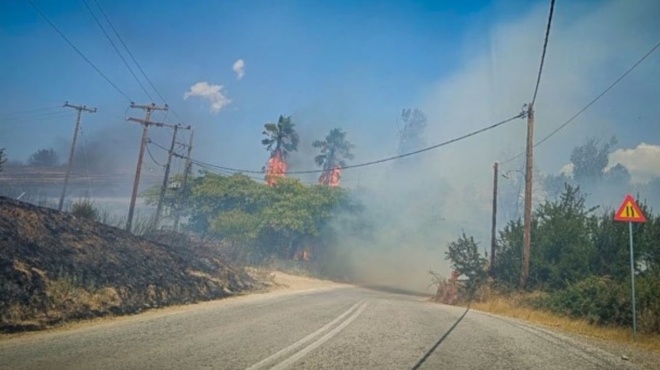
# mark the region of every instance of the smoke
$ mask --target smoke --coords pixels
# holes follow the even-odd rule
[[[210,110],[211,114],[217,114],[223,108],[233,102],[224,94],[222,85],[213,85],[203,81],[204,82],[199,82],[191,86],[189,90],[184,95],[184,100],[190,97],[200,97],[203,99],[207,100],[211,103]]]
[[[637,147],[630,149],[618,149],[610,154],[608,169],[615,166],[617,164],[621,164],[627,168],[631,175],[631,181],[634,183],[648,183],[654,177],[660,177],[660,146],[648,144],[642,142]]]
[[[424,292],[429,281],[429,268],[448,276],[450,263],[445,260],[446,245],[464,232],[473,235],[485,252],[490,239],[493,162],[504,160],[524,151],[526,121],[516,120],[500,128],[416,157],[416,163],[404,166],[386,165],[370,169],[371,175],[362,179],[358,195],[365,208],[363,215],[370,225],[361,232],[348,231],[343,224],[335,226],[346,236],[339,244],[341,258],[334,261],[338,271],[368,283],[389,285]],[[654,44],[660,27],[655,17],[660,13],[660,3],[648,0],[632,6],[623,2],[609,1],[596,4],[567,3],[557,7],[536,109],[536,138],[542,138],[580,109],[629,67]],[[484,38],[464,40],[462,67],[441,80],[420,100],[420,108],[429,116],[425,142],[432,144],[465,134],[518,114],[531,97],[538,69],[547,16],[547,4],[539,4],[508,20],[490,25]],[[648,67],[634,74],[572,124],[535,151],[535,204],[545,199],[540,181],[543,173],[555,173],[565,164],[569,151],[596,130],[605,137],[615,135],[621,138],[624,127],[617,119],[630,113],[639,98],[638,90],[660,93],[658,85],[644,78],[650,73]],[[513,181],[502,179],[500,187],[516,188],[501,207],[519,210],[520,174],[512,174]],[[638,177],[657,170],[657,160],[647,163],[636,159]],[[501,167],[501,172],[522,170],[523,157]],[[659,157],[645,146],[636,148],[637,156]],[[630,152],[613,152],[613,159],[625,163]],[[626,136],[623,141],[639,140],[639,137]],[[654,114],[660,114],[660,108],[651,104]],[[621,108],[612,112],[612,106]]]
[[[237,79],[239,80],[243,78],[245,74],[245,64],[243,60],[239,59],[233,64],[232,69],[236,74],[237,75]]]

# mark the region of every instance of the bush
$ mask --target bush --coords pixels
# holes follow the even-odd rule
[[[576,318],[586,318],[590,323],[602,325],[611,325],[628,326],[632,325],[632,311],[630,287],[630,280],[619,282],[608,276],[601,277],[592,276],[568,287],[545,296],[541,296],[531,304],[535,307],[548,309],[552,312]],[[660,277],[647,273],[636,278],[636,294],[638,326],[640,331],[651,332],[660,332],[660,297],[657,292],[660,291]]]
[[[585,317],[590,323],[601,324],[631,325],[631,312],[629,290],[609,277],[601,277],[593,276],[572,285],[565,289],[554,292],[547,299],[546,306],[553,312],[573,317]]]
[[[76,217],[90,220],[97,221],[99,217],[99,211],[94,207],[94,203],[88,199],[82,199],[72,204],[71,210],[71,214]]]

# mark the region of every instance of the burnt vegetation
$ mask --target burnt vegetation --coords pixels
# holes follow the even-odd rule
[[[255,282],[246,274],[231,267],[222,260],[217,252],[187,237],[162,236],[155,242],[134,235],[118,228],[107,226],[89,219],[87,211],[80,213],[81,217],[0,197],[0,269],[0,298],[0,331],[39,329],[68,320],[115,314],[136,313],[149,308],[225,297],[256,286]]]

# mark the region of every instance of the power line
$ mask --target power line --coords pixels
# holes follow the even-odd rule
[[[660,42],[658,42],[642,57],[598,95],[580,110],[566,121],[536,143],[534,147],[538,146],[546,141],[551,137],[568,125],[583,113],[607,93],[637,67],[655,51],[660,47]],[[501,162],[501,164],[506,164],[520,157],[526,153],[523,152],[505,161]]]
[[[151,159],[157,166],[164,167],[164,165],[158,162],[152,154],[150,150],[148,145],[146,146],[147,152],[148,154]],[[155,144],[149,138],[149,144]]]
[[[159,91],[152,82],[136,59],[133,54],[128,47],[101,6],[97,0],[92,0],[96,5],[100,11],[101,14],[106,21],[109,25],[113,32],[124,48],[133,62],[134,62],[140,72],[154,91],[158,97],[162,100],[164,104],[169,105]],[[180,119],[182,120],[174,110],[171,111]]]
[[[106,31],[99,20],[93,12],[87,0],[83,0],[83,2],[88,11],[107,39],[115,51],[129,71],[133,77],[137,82],[141,88],[151,101],[153,101],[152,97],[146,89],[126,60],[119,50],[110,36]]]
[[[523,111],[515,116],[461,136],[441,143],[437,144],[415,151],[381,159],[358,164],[339,167],[342,170],[363,167],[382,163],[415,155],[451,144],[468,138],[490,130],[505,124],[519,118],[523,118],[527,114]],[[256,174],[263,174],[264,171],[247,170],[216,165],[183,156],[181,156],[200,166],[204,166],[222,170],[245,173]],[[287,172],[287,175],[321,173],[331,171],[324,169],[318,170],[311,170],[293,171]],[[167,150],[165,147],[155,144],[162,149]]]
[[[97,73],[101,76],[118,92],[123,96],[130,102],[133,100],[125,93],[115,84],[89,59],[57,28],[54,24],[37,6],[32,0],[27,0],[31,5],[48,24],[70,45]]]
[[[533,108],[537,95],[543,70],[545,57],[549,38],[550,31],[553,15],[554,10],[555,0],[551,0],[549,15],[547,25],[543,47],[542,52],[541,60],[538,74],[533,96],[530,106]]]

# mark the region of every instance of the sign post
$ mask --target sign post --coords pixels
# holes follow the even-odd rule
[[[635,276],[634,269],[635,271],[634,254],[632,222],[643,223],[647,221],[633,197],[629,193],[626,197],[614,216],[614,221],[628,222],[629,228],[630,261],[631,279],[632,318],[633,320],[633,337],[635,340],[637,331],[636,316],[635,280]]]

